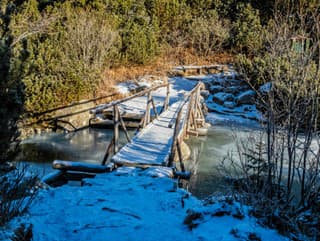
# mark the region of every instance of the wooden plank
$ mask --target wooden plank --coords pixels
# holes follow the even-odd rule
[[[164,103],[163,111],[166,111],[168,109],[170,97],[170,86],[168,83],[167,88],[166,97]]]
[[[131,143],[129,143],[120,150],[117,154],[113,156],[111,161],[117,165],[136,166],[166,166],[168,162],[172,141],[173,129],[168,127],[169,122],[172,118],[176,110],[179,106],[181,102],[176,102],[174,105],[170,106],[168,110],[160,115],[158,120],[157,118],[151,123],[143,129],[132,139]]]
[[[198,132],[197,131],[187,130],[187,134],[190,135],[198,137]]]
[[[224,68],[224,65],[214,65],[198,66],[191,65],[189,66],[179,66],[174,68],[174,70],[183,71],[191,70],[206,69],[204,70],[210,69],[214,69],[218,70]]]

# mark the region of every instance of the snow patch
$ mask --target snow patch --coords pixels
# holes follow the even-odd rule
[[[123,240],[160,240],[175,241],[182,238],[186,241],[201,240],[237,240],[232,231],[246,238],[249,233],[253,233],[263,240],[288,240],[274,231],[259,226],[254,218],[247,216],[246,207],[242,207],[239,203],[231,204],[220,202],[203,203],[184,190],[178,188],[176,181],[168,178],[154,178],[149,176],[150,173],[158,173],[166,172],[166,169],[156,167],[145,171],[135,168],[119,168],[116,172],[98,175],[93,179],[86,179],[82,187],[66,185],[55,189],[41,190],[35,202],[25,216],[13,220],[9,225],[12,229],[22,223],[29,223],[33,225],[33,241],[58,240],[68,240],[72,241],[85,240],[108,240],[112,241]],[[191,210],[200,213],[201,218],[197,222],[196,226],[191,231],[185,221]],[[5,241],[12,232],[6,231],[7,237],[0,237]],[[124,172],[124,175],[117,175]]]
[[[259,91],[263,93],[267,93],[270,92],[270,91],[272,87],[272,86],[271,82],[270,82],[263,84],[259,89]]]

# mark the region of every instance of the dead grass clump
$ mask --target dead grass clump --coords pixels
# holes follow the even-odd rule
[[[148,64],[140,65],[123,65],[110,68],[105,71],[103,81],[99,85],[97,95],[98,96],[114,93],[116,91],[113,87],[118,83],[130,80],[137,80],[143,76],[150,75],[154,76],[158,76],[162,78],[166,76],[172,72],[173,67],[181,65],[198,65],[221,64],[233,63],[233,56],[227,53],[218,54],[206,56],[202,56],[196,55],[192,49],[180,48],[182,47],[172,48],[170,47],[163,50],[159,57],[158,57]]]

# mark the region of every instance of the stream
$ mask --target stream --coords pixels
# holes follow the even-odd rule
[[[79,131],[75,133],[63,134],[54,133],[34,136],[21,143],[20,152],[15,161],[21,161],[31,166],[32,170],[36,172],[41,177],[53,171],[51,165],[53,161],[57,159],[62,160],[81,161],[89,163],[99,164],[103,158],[106,147],[110,143],[112,136],[112,130],[98,129],[89,128]],[[237,154],[236,139],[243,138],[251,133],[250,129],[241,126],[236,127],[217,125],[210,128],[207,136],[199,138],[193,137],[186,141],[191,150],[191,159],[185,163],[187,170],[194,172],[189,182],[188,187],[189,191],[199,198],[205,198],[218,192],[226,193],[223,175],[217,168],[223,159],[229,153]],[[120,144],[125,145],[125,138],[122,132]],[[133,135],[133,131],[129,134]]]
[[[205,99],[209,112],[206,118],[208,122],[212,125],[209,129],[207,136],[198,138],[191,137],[186,142],[189,146],[191,150],[191,158],[186,164],[186,169],[192,172],[193,174],[188,184],[188,190],[196,196],[202,199],[219,192],[225,194],[229,191],[224,180],[224,174],[218,168],[225,157],[229,154],[236,156],[237,152],[237,140],[242,142],[259,127],[259,123],[261,117],[254,104],[254,97],[252,91],[237,76],[235,72],[231,71],[212,75],[191,77],[192,78],[203,81],[206,85],[208,90]],[[42,177],[52,171],[51,165],[54,159],[62,160],[79,161],[98,164],[102,161],[105,151],[111,140],[113,131],[111,130],[89,128],[74,133],[62,134],[53,133],[35,136],[26,140],[21,143],[19,154],[15,160],[30,164],[35,171]],[[120,136],[120,144],[126,144],[123,132]],[[131,137],[135,133],[132,130]]]

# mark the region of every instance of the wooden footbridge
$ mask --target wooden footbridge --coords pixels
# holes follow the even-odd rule
[[[86,163],[54,160],[53,167],[61,171],[56,175],[64,175],[71,172],[76,172],[97,173],[110,171],[120,166],[133,166],[142,167],[157,166],[176,167],[176,163],[180,164],[180,169],[183,173],[185,170],[183,162],[184,158],[182,151],[182,140],[190,135],[196,136],[205,132],[206,126],[202,105],[201,90],[205,88],[203,83],[179,78],[180,79],[172,83],[156,86],[125,98],[108,103],[100,105],[89,111],[96,117],[111,109],[113,113],[113,138],[106,150],[104,157],[100,165],[84,164]],[[134,109],[134,105],[137,99],[145,102],[144,109],[145,107],[144,116],[140,119],[139,127],[135,135],[132,138],[127,130],[126,123],[124,116],[128,114],[125,110]],[[120,127],[124,132],[127,140],[127,144],[120,148],[119,143],[119,137]],[[53,177],[51,176],[45,181],[50,182]]]

